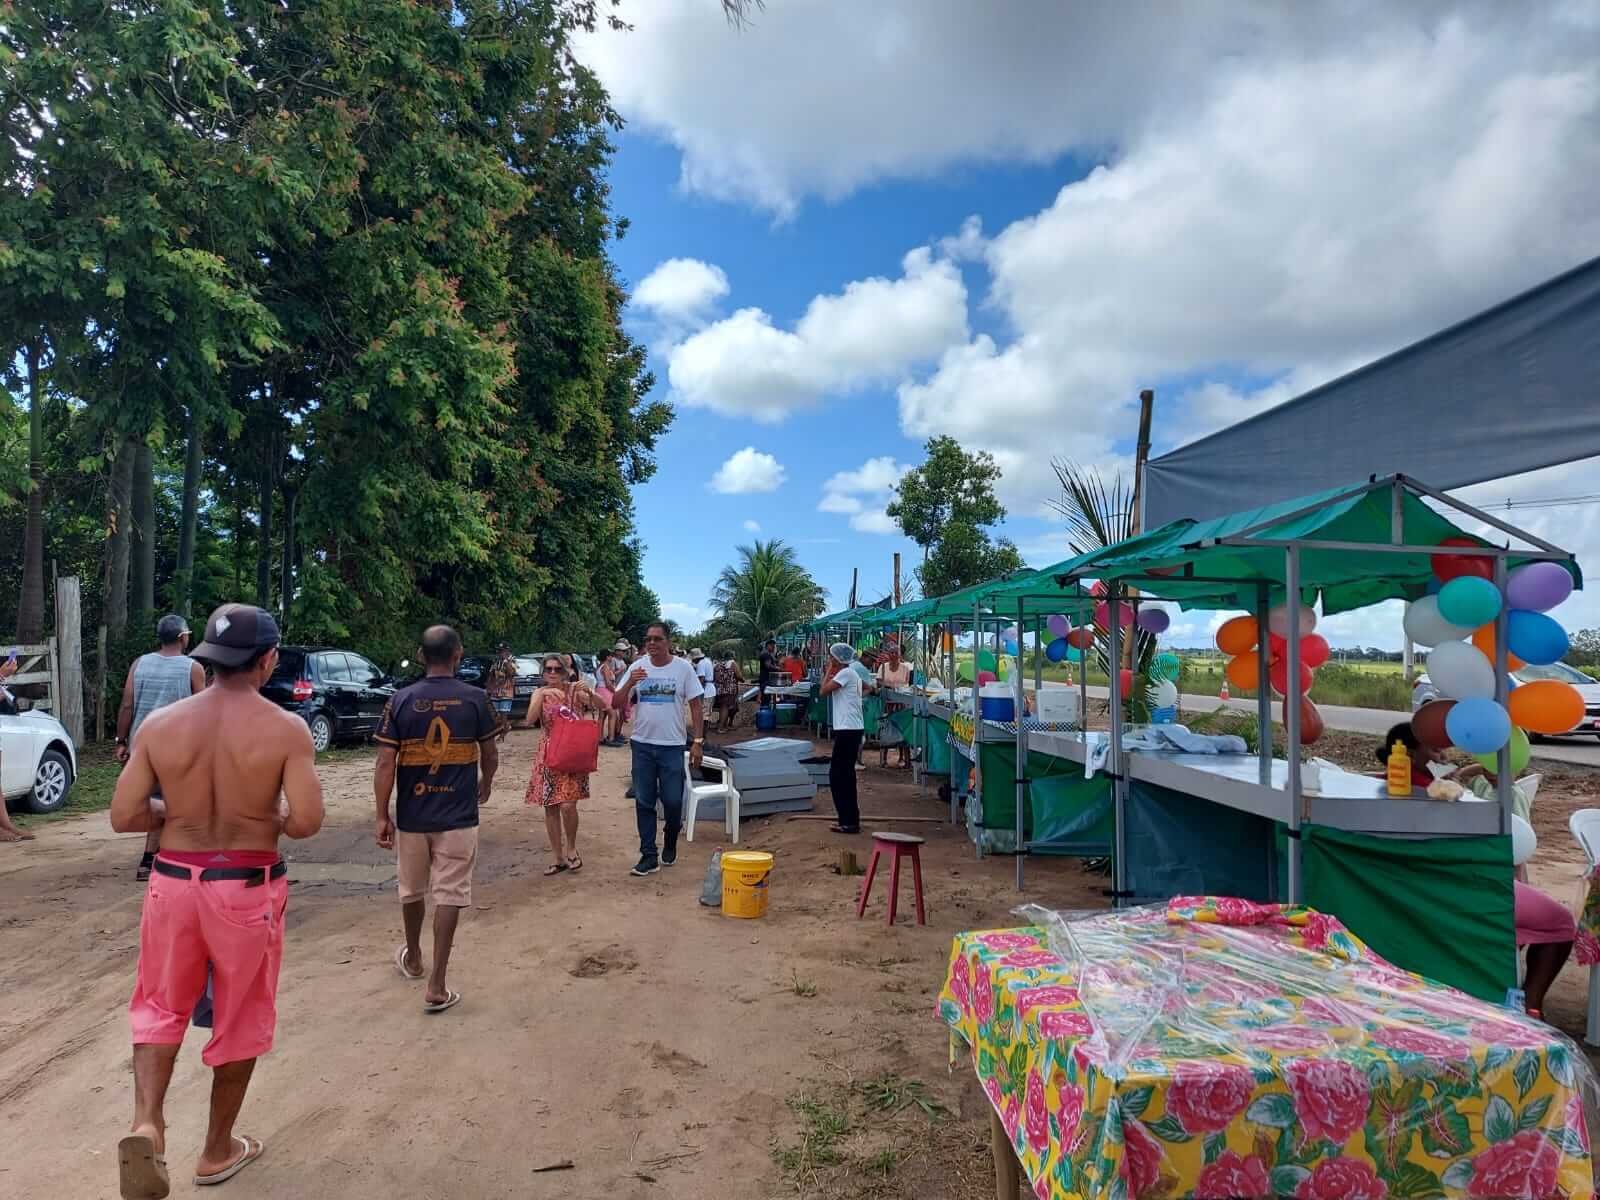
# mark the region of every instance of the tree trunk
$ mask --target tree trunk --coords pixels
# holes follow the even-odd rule
[[[270,435],[266,440],[259,481],[259,519],[257,553],[256,606],[270,610],[272,558],[271,553],[275,474],[273,469],[275,437]]]
[[[198,496],[203,466],[203,449],[204,427],[197,415],[195,405],[191,403],[187,417],[185,463],[182,490],[179,545],[176,567],[175,610],[186,618],[190,615],[193,601],[194,564],[197,523]]]
[[[283,630],[288,630],[290,622],[294,584],[296,487],[286,479],[282,485],[283,508],[283,521],[280,578],[280,621]]]
[[[104,623],[112,637],[120,637],[126,632],[128,617],[128,597],[132,484],[137,447],[134,439],[128,438],[119,446],[110,476],[107,501],[108,528],[107,555],[107,587],[104,599]]]
[[[132,520],[130,526],[131,550],[132,610],[141,625],[148,624],[155,605],[155,549],[156,543],[153,457],[148,443],[142,440],[137,445],[134,460],[131,493]]]
[[[44,483],[42,414],[43,410],[43,388],[40,373],[41,350],[38,341],[28,343],[26,350],[29,384],[29,470],[30,486],[26,508],[21,587],[16,638],[20,644],[38,644],[43,640],[44,604],[42,504]]]

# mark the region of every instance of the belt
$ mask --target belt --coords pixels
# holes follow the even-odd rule
[[[270,867],[230,867],[204,868],[199,875],[199,882],[228,881],[248,881],[249,886],[263,886],[270,879],[274,880],[283,877],[287,870],[286,863],[280,860]],[[152,865],[153,871],[169,877],[188,880],[194,878],[190,868],[157,858]]]

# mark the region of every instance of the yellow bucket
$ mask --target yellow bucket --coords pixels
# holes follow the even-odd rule
[[[734,851],[723,853],[721,858],[722,880],[722,896],[721,911],[724,916],[738,918],[761,918],[766,914],[768,905],[768,881],[774,860],[771,853]]]

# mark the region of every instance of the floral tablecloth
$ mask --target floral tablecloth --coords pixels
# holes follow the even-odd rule
[[[1072,920],[1034,909],[1035,927],[957,935],[938,1014],[972,1050],[977,1074],[1041,1200],[1292,1196],[1309,1200],[1403,1200],[1427,1197],[1591,1198],[1594,1194],[1581,1090],[1595,1079],[1575,1044],[1544,1025],[1403,972],[1381,959],[1331,917],[1310,909],[1190,896],[1159,906]]]
[[[1575,955],[1580,965],[1587,966],[1600,965],[1600,878],[1592,873],[1586,881],[1587,887],[1584,906],[1577,923],[1577,934],[1575,942]]]

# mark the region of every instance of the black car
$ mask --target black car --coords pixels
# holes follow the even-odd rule
[[[338,742],[368,738],[377,728],[386,704],[395,691],[395,681],[364,657],[356,653],[334,649],[282,646],[274,673],[261,690],[264,696],[286,709],[297,713],[307,721],[316,750],[320,753]]]
[[[542,666],[543,656],[517,655],[513,657],[516,669],[513,691],[513,716],[526,712],[531,695],[542,684]],[[463,658],[456,671],[456,678],[475,687],[487,689],[489,673],[496,661],[496,655],[471,655]]]

